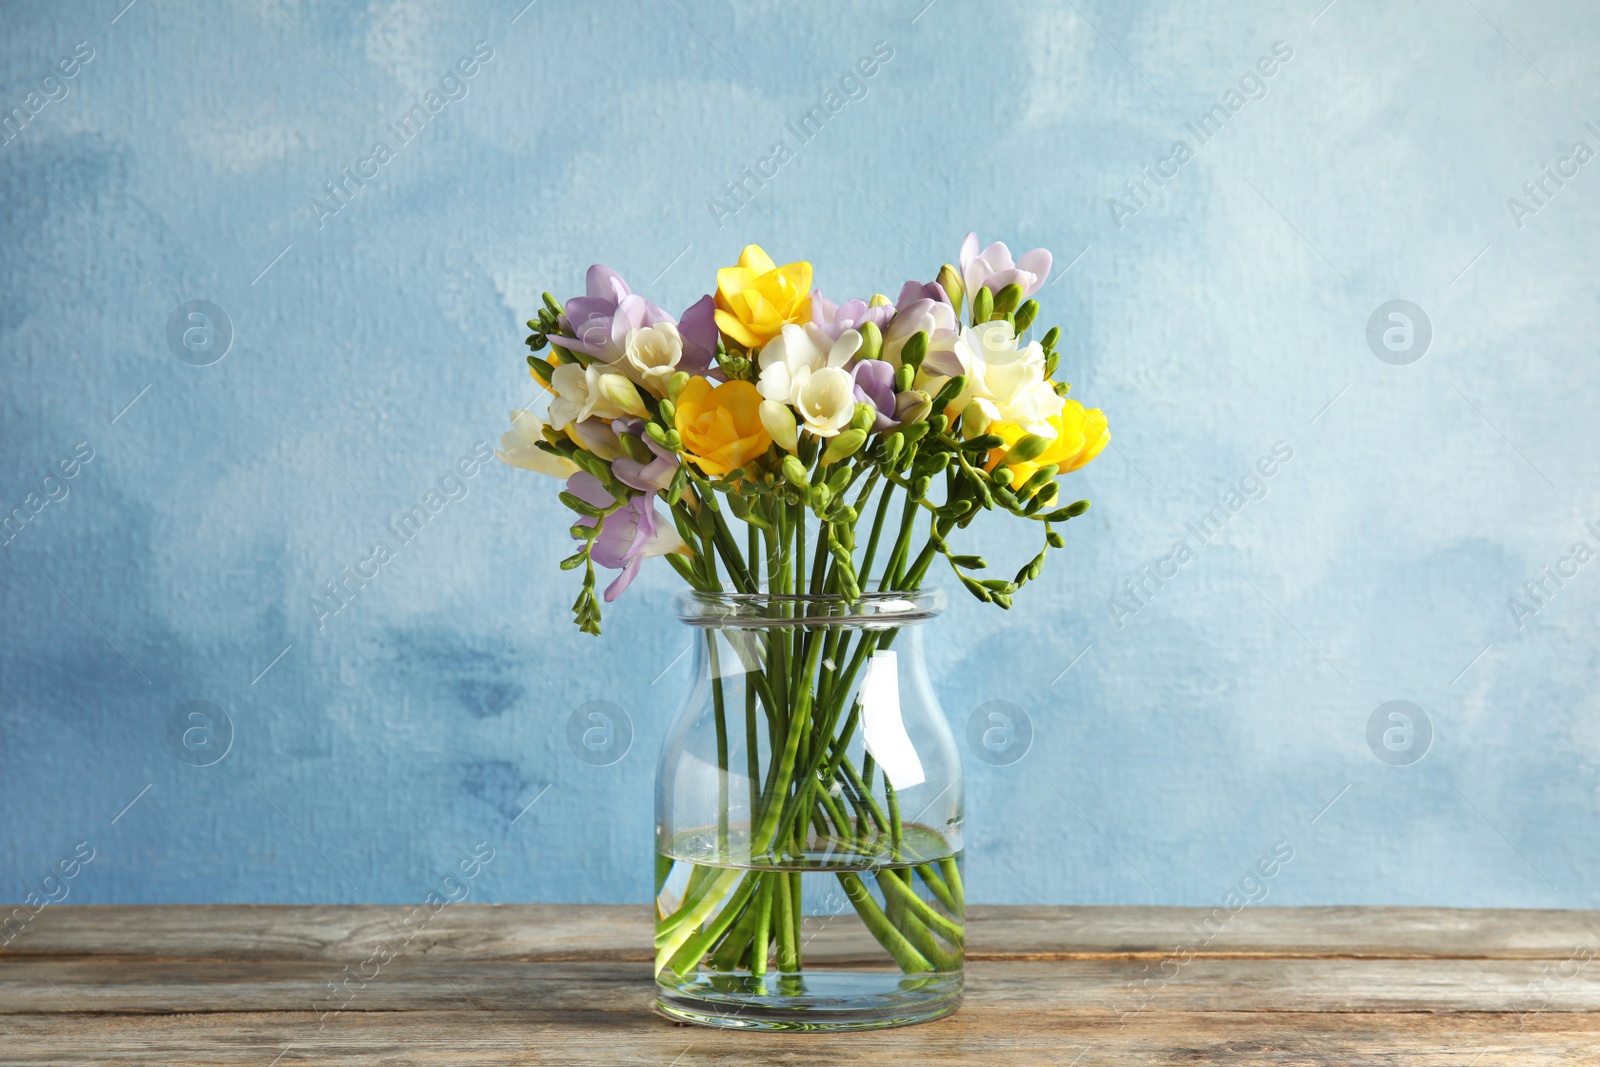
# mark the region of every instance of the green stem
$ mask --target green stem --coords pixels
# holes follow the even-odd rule
[[[777,947],[777,964],[779,972],[792,973],[798,969],[798,957],[793,918],[794,906],[791,896],[791,884],[786,872],[771,872],[776,897]]]
[[[923,973],[933,970],[933,966],[888,919],[856,872],[838,872],[837,876],[848,898],[875,939],[892,955],[904,973]]]
[[[756,920],[752,938],[751,965],[751,974],[759,978],[766,974],[768,960],[771,917],[773,901],[774,879],[769,876],[763,876],[759,885],[756,898]]]

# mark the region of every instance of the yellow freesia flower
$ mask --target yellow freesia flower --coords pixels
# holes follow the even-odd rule
[[[812,265],[804,260],[778,267],[761,247],[751,244],[743,249],[737,266],[718,269],[715,319],[716,325],[727,336],[754,351],[779,334],[784,325],[809,322],[812,315],[811,299]]]
[[[737,380],[713,386],[707,378],[695,376],[683,387],[677,398],[675,425],[688,458],[709,476],[720,477],[747,464],[765,453],[772,442],[772,437],[760,418],[761,395],[753,383]]]
[[[1066,399],[1062,411],[1048,420],[1057,433],[1043,452],[1033,459],[1008,465],[1013,475],[1012,486],[1020,486],[1044,465],[1056,465],[1060,474],[1081,469],[1099,454],[1110,440],[1107,418],[1101,409],[1086,409],[1075,400]],[[1026,431],[1014,420],[991,423],[985,431],[1000,436],[1007,444],[988,453],[985,469],[991,471],[997,466],[1007,450],[1025,435]]]

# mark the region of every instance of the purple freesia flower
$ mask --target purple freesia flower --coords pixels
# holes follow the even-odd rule
[[[649,462],[638,461],[625,454],[613,459],[611,465],[612,473],[627,486],[647,494],[665,491],[676,473],[679,462],[677,454],[659,445],[644,434],[644,420],[640,418],[614,419],[610,425],[618,436],[626,434],[639,438],[655,457]]]
[[[715,301],[711,295],[706,295],[683,313],[677,325],[682,343],[682,354],[677,369],[693,374],[720,378],[720,374],[714,374],[718,335],[714,317]]]
[[[562,324],[571,336],[560,340],[562,346],[588,355],[608,365],[624,358],[626,338],[632,330],[665,322],[673,322],[672,317],[647,299],[632,292],[619,274],[604,265],[595,264],[589,268],[586,277],[586,296],[573,298],[566,303]]]
[[[646,558],[663,555],[685,547],[672,523],[664,521],[654,508],[654,494],[646,493],[632,498],[623,507],[607,516],[590,552],[591,558],[602,566],[623,572],[605,589],[604,600],[608,603],[615,601],[631,584]],[[567,490],[595,507],[609,507],[615,502],[610,492],[591,474],[581,471],[568,478]],[[578,519],[578,525],[594,526],[599,520],[585,516]]]
[[[950,304],[950,300],[944,288],[937,281],[926,283],[909,280],[903,286],[896,306],[903,307],[924,299]]]
[[[928,356],[924,364],[932,371],[941,364],[941,355],[953,348],[959,336],[959,323],[953,307],[945,296],[943,288],[934,282],[927,287],[938,291],[938,297],[923,296],[903,302],[884,334],[883,357],[898,367],[901,351],[916,332],[926,332],[929,336]],[[908,296],[915,283],[908,283],[901,297]]]
[[[896,398],[894,388],[895,368],[886,361],[869,359],[859,361],[852,370],[856,402],[869,403],[877,413],[872,430],[878,433],[895,425]]]
[[[837,341],[846,330],[853,329],[859,330],[864,323],[872,321],[882,332],[896,311],[892,305],[873,307],[859,298],[849,300],[842,304],[835,304],[816,289],[812,293],[813,323],[825,332],[831,340]]]
[[[962,244],[959,258],[962,278],[969,301],[980,288],[987,287],[996,295],[1009,284],[1018,283],[1022,285],[1024,299],[1034,294],[1046,283],[1052,264],[1052,257],[1046,249],[1038,248],[1025,253],[1014,262],[1005,243],[996,242],[980,251],[976,232],[967,235]]]

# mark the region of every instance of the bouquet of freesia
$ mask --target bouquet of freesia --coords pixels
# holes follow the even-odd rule
[[[1088,501],[1058,505],[1058,477],[1090,462],[1110,440],[1104,414],[1081,406],[1056,379],[1058,327],[1028,342],[1052,259],[1042,248],[1017,258],[968,234],[956,266],[946,264],[933,282],[907,282],[894,303],[882,295],[834,303],[812,288],[811,263],[776,264],[754,244],[717,276],[717,289],[675,319],[602,265],[589,268],[586,294],[561,304],[547,293],[529,339],[531,373],[552,395],[545,418],[519,410],[499,454],[503,461],[563,478],[577,549],[560,564],[584,575],[573,613],[582,631],[601,632],[595,565],[621,572],[602,593],[614,602],[649,557],[664,557],[692,588],[683,620],[706,629],[695,689],[669,738],[658,779],[657,976],[663,1010],[677,1018],[739,1026],[893,1025],[949,1012],[960,997],[964,937],[959,762],[942,716],[916,679],[899,686],[893,642],[932,600],[917,591],[938,556],[977,599],[1005,608],[1064,540],[1055,526],[1084,512]],[[985,577],[982,556],[951,547],[950,536],[986,510],[1038,525],[1043,546],[1011,579]],[[846,976],[803,966],[805,915],[837,915],[846,900],[859,918],[859,945]],[[807,886],[832,875],[843,899],[809,901]],[[866,947],[883,957],[875,977],[862,964]],[[780,974],[775,989],[766,982],[770,954]]]
[[[1041,573],[1048,550],[1064,542],[1052,526],[1083,513],[1087,500],[1057,508],[1058,476],[1088,464],[1110,441],[1106,417],[1068,397],[1068,383],[1057,381],[1059,327],[1025,344],[1052,262],[1039,248],[1013,259],[1003,242],[980,250],[976,234],[968,234],[956,266],[945,264],[934,282],[907,281],[893,304],[882,294],[835,304],[813,288],[809,261],[777,266],[759,246],[746,246],[737,265],[718,270],[717,288],[675,319],[601,264],[588,269],[586,294],[561,304],[547,293],[528,340],[530,373],[553,394],[545,417],[518,410],[497,454],[506,463],[567,479],[560,500],[578,516],[571,532],[580,545],[560,566],[584,571],[573,612],[580,630],[601,632],[594,564],[621,572],[604,590],[611,603],[631,584],[645,558],[663,556],[694,589],[805,593],[807,525],[816,531],[809,590],[850,595],[864,588],[917,589],[937,555],[943,556],[962,585],[979,600],[1009,609],[1016,590]],[[984,511],[997,509],[1042,525],[1042,549],[1010,579],[977,577],[987,564],[978,555],[953,551],[947,537]],[[895,495],[899,494],[899,529],[882,541]],[[926,518],[926,538],[912,549],[918,516]],[[867,508],[874,508],[868,535],[856,537]]]

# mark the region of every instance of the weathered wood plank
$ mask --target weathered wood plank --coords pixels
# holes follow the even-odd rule
[[[1573,969],[1565,979],[1540,960],[1298,959],[1196,959],[1165,984],[1140,960],[974,961],[968,967],[967,1010],[995,1015],[1031,1012],[1045,1006],[1111,1014],[1187,1011],[1394,1012],[1600,1012],[1600,964]],[[396,959],[367,982],[355,976],[337,997],[328,986],[357,972],[303,961],[141,961],[85,958],[13,960],[0,966],[0,1014],[64,1012],[173,1013],[332,1010],[347,1003],[347,1012],[446,1010],[461,1007],[464,997],[486,1012],[523,1012],[541,1016],[588,1010],[597,1002],[648,1008],[653,990],[649,965],[635,962],[476,962],[430,958]]]
[[[0,954],[0,961],[29,955],[86,955],[194,959],[317,959],[350,963],[409,937],[406,951],[459,959],[542,960],[649,960],[651,913],[647,907],[624,905],[447,905],[423,922],[412,907],[377,905],[335,906],[185,905],[157,906],[62,906],[43,909]],[[1579,945],[1600,952],[1600,911],[1334,907],[1245,909],[1231,916],[1197,908],[974,906],[969,913],[969,945],[972,958],[1043,959],[1124,956],[1160,960],[1181,947],[1198,956],[1568,959]]]
[[[467,1010],[451,1012],[357,1013],[341,1017],[319,1032],[315,1015],[297,1014],[158,1016],[18,1015],[5,1019],[0,1065],[159,1065],[163,1067],[297,1067],[306,1064],[370,1067],[423,1063],[444,1066],[523,1064],[582,1067],[600,1064],[690,1067],[747,1067],[752,1063],[821,1067],[914,1060],[921,1067],[1003,1063],[1010,1067],[1148,1067],[1163,1064],[1293,1067],[1527,1067],[1595,1063],[1600,1045],[1600,1020],[1592,1015],[1538,1015],[1522,1026],[1511,1016],[1402,1014],[1183,1013],[1136,1017],[1123,1026],[1108,1016],[1049,1010],[992,1020],[970,1009],[938,1022],[901,1030],[838,1036],[750,1034],[673,1026],[637,1010],[574,1012],[557,1022],[547,1016]]]
[[[497,1064],[854,1064],[911,1056],[931,1067],[960,1063],[1079,1064],[1453,1065],[1460,1067],[1600,1062],[1600,913],[1422,909],[1246,909],[1232,916],[1192,908],[973,908],[968,1002],[952,1019],[892,1032],[838,1036],[746,1034],[677,1027],[650,1014],[650,911],[635,907],[453,905],[431,915],[389,907],[276,907],[46,908],[0,955],[0,1065],[29,1064]],[[848,959],[850,917],[812,924],[808,956]],[[327,991],[383,948],[397,952],[336,1011]]]

